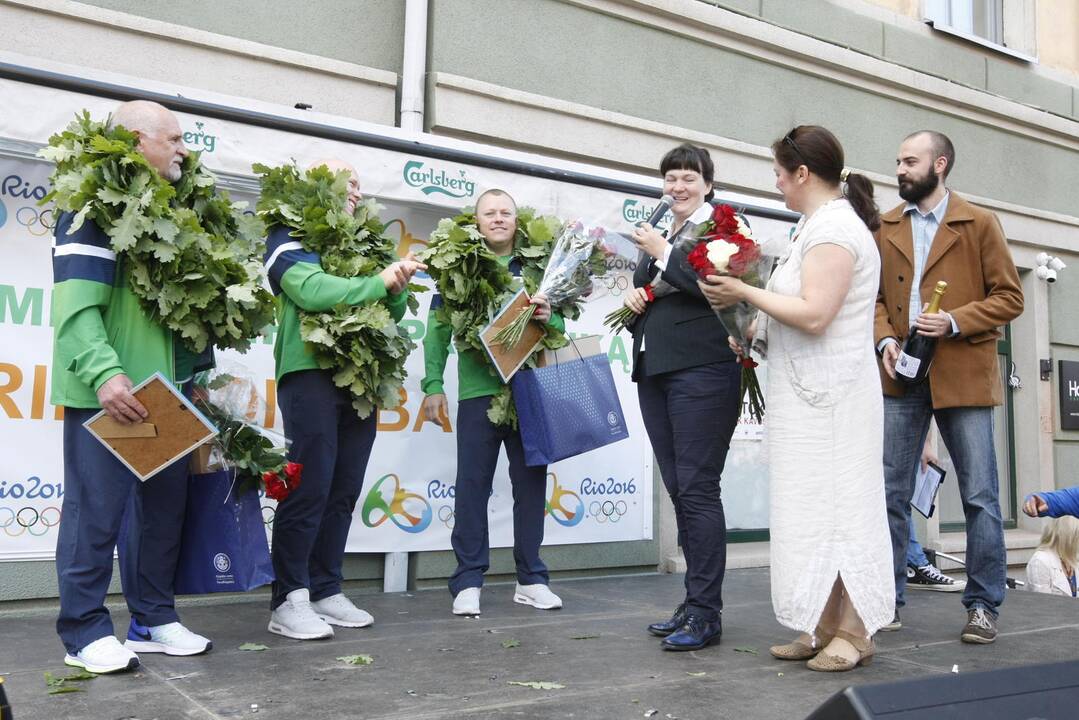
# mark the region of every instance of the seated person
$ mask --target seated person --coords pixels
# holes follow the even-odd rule
[[[1065,515],[1054,519],[1044,528],[1039,546],[1026,567],[1028,587],[1031,591],[1077,598],[1076,567],[1079,562],[1079,519],[1073,516]]]

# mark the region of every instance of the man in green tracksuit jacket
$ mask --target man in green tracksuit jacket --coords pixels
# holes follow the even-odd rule
[[[563,601],[548,588],[549,574],[539,555],[544,529],[547,466],[526,466],[520,433],[507,426],[495,426],[486,415],[492,399],[504,387],[485,354],[471,348],[458,354],[457,469],[454,500],[455,521],[450,540],[459,564],[448,585],[454,598],[453,614],[480,615],[480,591],[489,563],[488,505],[500,448],[506,444],[513,498],[514,553],[517,575],[514,601],[542,609],[560,609]],[[521,262],[514,257],[514,240],[517,229],[517,207],[511,196],[500,190],[488,190],[476,200],[477,225],[489,248],[517,277],[521,271]],[[423,409],[426,419],[437,422],[449,411],[443,380],[451,339],[451,328],[441,323],[434,312],[443,304],[440,294],[433,297],[424,342],[425,376],[420,387],[425,394]],[[546,297],[538,292],[531,300],[537,307],[534,318],[564,330],[564,319],[552,312]]]
[[[123,425],[141,421],[147,413],[130,389],[156,372],[181,385],[207,360],[194,357],[171,332],[148,316],[129,287],[122,257],[116,255],[105,232],[90,220],[69,235],[74,215],[65,212],[57,221],[53,254],[52,321],[54,332],[51,403],[64,407],[64,495],[56,556],[60,603],[57,630],[67,650],[66,663],[98,674],[130,669],[140,664],[135,651],[185,656],[210,650],[211,641],[187,630],[179,621],[174,604],[173,583],[186,504],[187,462],[181,459],[143,483],[85,429],[83,423],[102,409]],[[138,135],[138,150],[166,180],[178,182],[186,151],[177,119],[157,103],[137,101],[120,105],[111,120]],[[113,556],[126,506],[128,510],[126,543],[121,547],[120,566],[124,592],[132,617],[125,647],[118,642],[104,601],[111,580]]]
[[[401,320],[407,305],[407,284],[416,271],[425,267],[410,255],[371,277],[341,278],[324,272],[318,255],[304,250],[302,244],[290,235],[290,228],[277,226],[268,234],[265,263],[271,289],[277,298],[278,329],[274,350],[279,403],[283,416],[286,436],[292,441],[288,458],[303,465],[303,482],[279,503],[274,519],[272,553],[275,576],[268,631],[298,640],[333,637],[332,625],[356,628],[370,625],[374,618],[357,607],[341,592],[343,555],[354,508],[360,494],[377,427],[377,411],[359,419],[347,389],[337,387],[333,380],[334,370],[320,370],[312,351],[301,338],[299,311],[326,311],[340,304],[357,305],[385,300],[395,321]],[[346,207],[351,214],[362,198],[358,176],[352,166],[339,161],[316,162],[334,172],[347,171],[350,175]]]

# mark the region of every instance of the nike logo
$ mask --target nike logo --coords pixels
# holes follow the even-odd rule
[[[152,637],[149,628],[132,623],[129,629],[129,639],[147,641],[151,641]]]

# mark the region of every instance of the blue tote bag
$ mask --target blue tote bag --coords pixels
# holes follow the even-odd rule
[[[598,448],[628,437],[628,432],[606,353],[585,357],[553,364],[540,368],[519,370],[510,381],[517,411],[521,436],[527,466],[545,465]]]
[[[219,592],[245,592],[272,582],[274,577],[258,495],[254,489],[238,493],[234,485],[234,472],[220,471],[189,476],[188,498],[182,542],[174,583],[175,594],[199,594]]]

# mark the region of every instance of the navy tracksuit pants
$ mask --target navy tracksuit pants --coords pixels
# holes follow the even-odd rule
[[[505,426],[494,426],[486,415],[492,399],[488,396],[459,401],[457,420],[457,472],[455,488],[455,521],[451,536],[451,543],[459,564],[449,581],[449,589],[454,596],[464,589],[483,586],[483,575],[489,568],[488,505],[500,449],[504,442],[507,452],[513,499],[514,556],[518,583],[523,584],[549,584],[548,570],[539,555],[544,529],[547,466],[526,466],[519,432]]]
[[[361,491],[377,428],[377,411],[364,420],[358,417],[347,390],[335,387],[330,370],[304,370],[285,374],[278,388],[278,400],[283,416],[286,436],[291,440],[289,459],[303,464],[301,484],[277,507],[273,527],[272,558],[276,579],[273,585],[271,609],[283,603],[290,592],[303,588],[309,589],[311,600],[321,600],[341,592],[343,556],[354,509]]]
[[[96,640],[115,633],[104,602],[112,577],[113,555],[126,513],[126,547],[121,548],[120,559],[121,580],[129,609],[140,625],[155,626],[179,621],[174,607],[173,584],[187,500],[188,458],[182,458],[143,483],[82,426],[84,422],[97,413],[96,409],[64,408],[64,494],[56,553],[60,608],[56,629],[69,653],[74,654]]]

